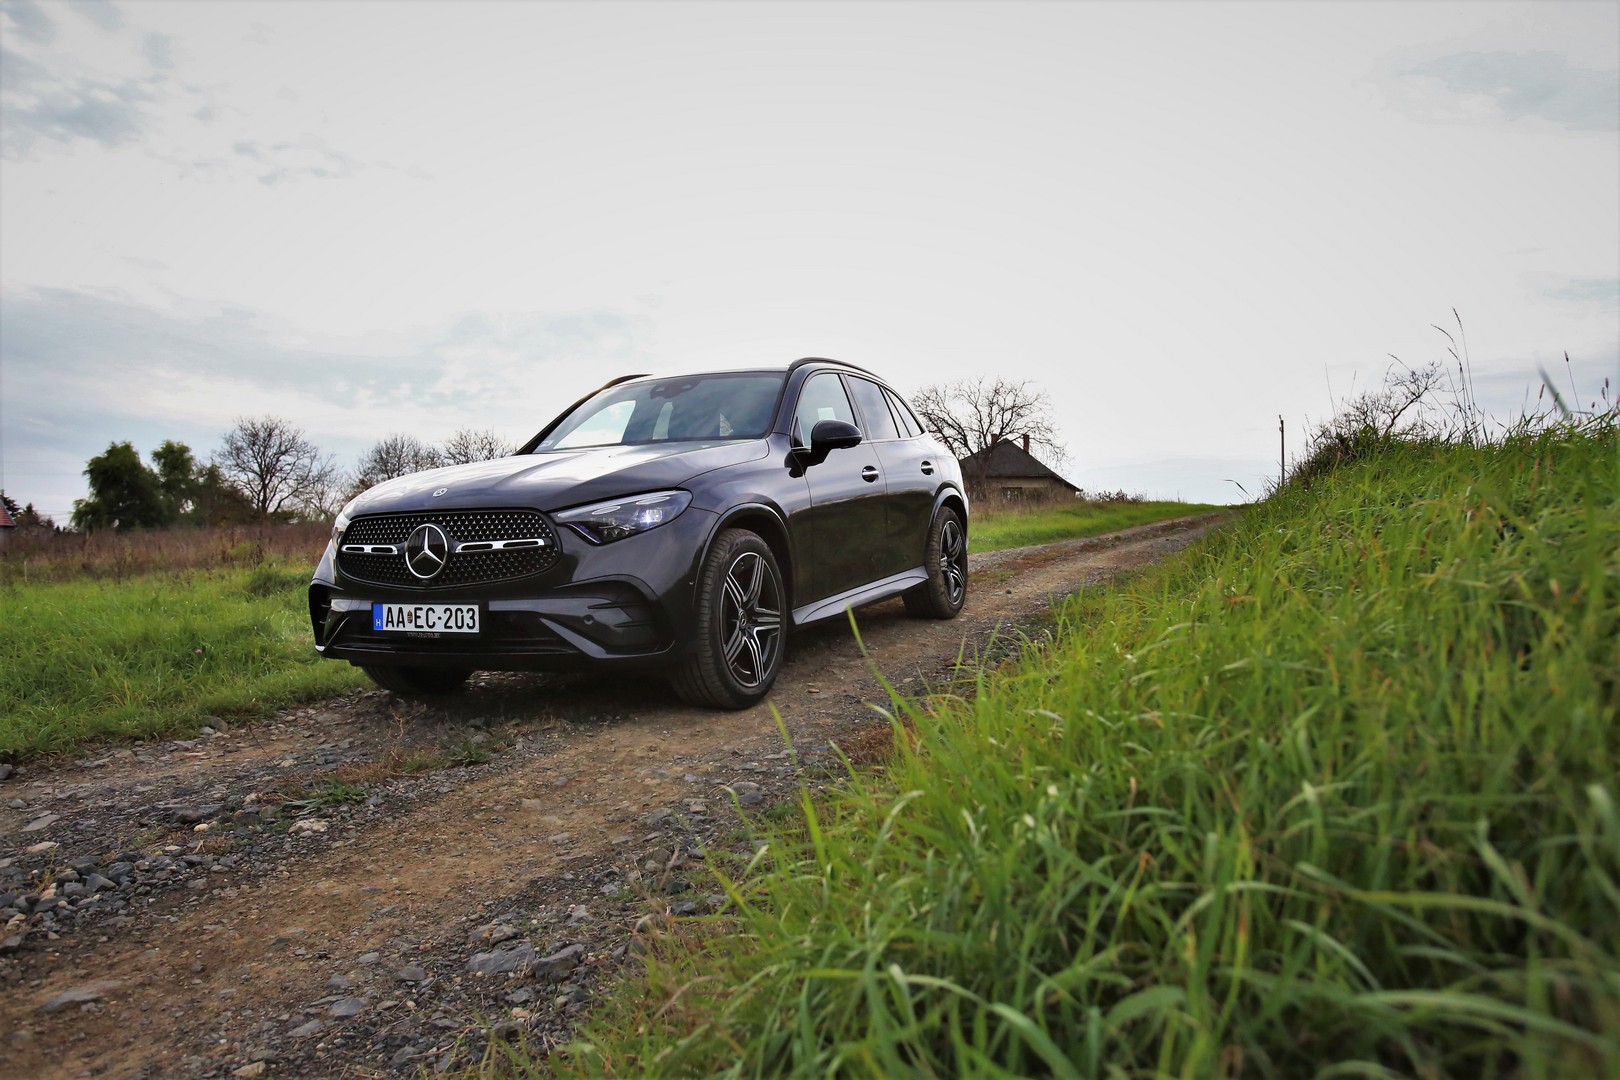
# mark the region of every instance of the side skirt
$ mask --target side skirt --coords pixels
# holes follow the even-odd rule
[[[927,581],[927,570],[921,566],[845,592],[836,596],[815,602],[796,609],[792,613],[793,625],[801,625],[821,619],[841,614],[848,609],[894,596]]]

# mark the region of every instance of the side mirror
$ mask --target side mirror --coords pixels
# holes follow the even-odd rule
[[[844,421],[830,419],[818,421],[812,428],[809,451],[800,451],[807,465],[820,464],[834,450],[854,447],[862,441],[863,435],[857,427]]]

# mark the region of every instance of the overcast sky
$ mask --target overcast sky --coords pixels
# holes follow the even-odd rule
[[[233,3],[0,0],[0,486],[66,523],[89,457],[124,439],[144,453],[177,438],[206,458],[239,415],[285,416],[349,468],[373,440],[401,431],[435,442],[469,425],[524,439],[579,394],[620,373],[830,355],[873,368],[907,394],[928,383],[987,375],[1033,380],[1049,390],[1076,485],[1206,501],[1237,502],[1276,472],[1279,413],[1297,450],[1301,432],[1347,394],[1378,384],[1391,362],[1447,359],[1439,332],[1460,311],[1481,395],[1513,412],[1545,366],[1588,399],[1620,372],[1620,12],[1617,3],[816,3]]]

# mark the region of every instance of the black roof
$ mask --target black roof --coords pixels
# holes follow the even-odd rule
[[[1055,480],[1075,491],[1081,490],[1028,453],[1016,441],[1004,439],[961,459],[963,471],[974,479],[1009,479],[1014,478]]]

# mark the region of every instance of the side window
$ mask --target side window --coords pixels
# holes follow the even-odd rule
[[[922,435],[923,429],[906,403],[896,395],[886,390],[884,391],[894,416],[901,430],[903,437],[912,438]]]
[[[823,372],[811,376],[802,387],[795,415],[795,439],[799,446],[807,446],[814,426],[820,420],[834,419],[854,424],[854,415],[838,374],[831,372]]]
[[[846,377],[846,381],[860,413],[860,426],[866,439],[874,440],[892,440],[898,438],[899,434],[884,395],[883,389],[871,381],[857,377]]]

